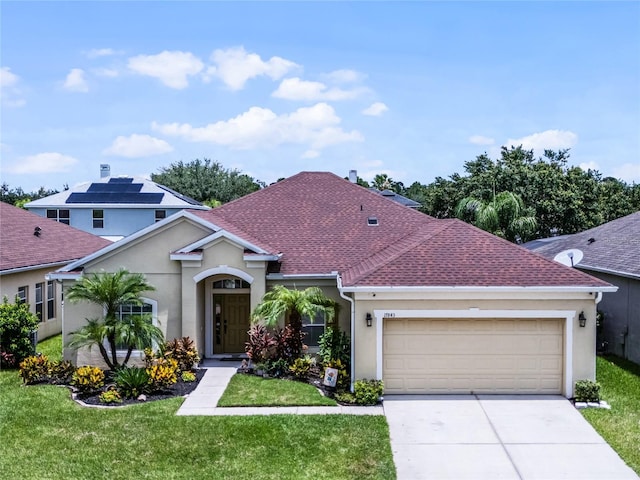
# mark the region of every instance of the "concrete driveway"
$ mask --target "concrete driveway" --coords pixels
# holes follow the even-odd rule
[[[389,425],[393,454],[399,480],[442,479],[464,480],[501,479],[547,480],[566,479],[622,480],[639,478],[595,431],[569,401],[559,396],[391,396],[384,398],[384,409]]]

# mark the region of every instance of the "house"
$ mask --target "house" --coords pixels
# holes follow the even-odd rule
[[[144,273],[157,290],[146,294],[145,307],[168,338],[190,336],[204,358],[243,352],[250,314],[270,287],[279,284],[292,288],[318,286],[341,306],[336,325],[350,335],[352,347],[352,379],[371,378],[383,379],[387,393],[528,393],[572,395],[575,380],[595,378],[596,301],[602,293],[617,290],[608,283],[538,255],[456,219],[438,220],[406,207],[328,172],[303,172],[210,211],[184,210],[57,271],[51,278],[61,279],[65,289],[87,272],[127,270]],[[65,340],[89,318],[101,315],[96,305],[78,303],[64,308]],[[81,364],[101,362],[98,352],[64,350],[65,358]],[[310,349],[325,326],[322,320],[304,322]]]
[[[588,273],[618,287],[617,293],[605,295],[598,307],[603,316],[598,333],[598,345],[604,350],[640,364],[640,211],[583,232],[558,238],[547,239],[531,246],[532,250],[548,258],[562,257],[573,251],[575,268]]]
[[[391,200],[401,204],[409,208],[417,209],[421,207],[421,204],[409,198],[399,194],[389,189],[379,190],[373,187],[368,189],[373,192],[383,196]]]
[[[109,241],[63,224],[42,218],[25,210],[0,202],[0,299],[6,297],[12,302],[16,297],[30,305],[30,309],[39,318],[38,337],[42,339],[62,332],[62,290],[58,282],[46,279],[45,275],[62,266],[79,259],[108,245]]]
[[[110,176],[110,166],[102,164],[101,169],[101,177],[98,181],[81,184],[59,193],[27,203],[24,207],[36,214],[102,237],[113,241],[118,240],[167,217],[185,208],[208,210],[209,208],[194,200],[168,188],[141,177],[119,176]]]

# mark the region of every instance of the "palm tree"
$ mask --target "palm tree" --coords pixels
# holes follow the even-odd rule
[[[302,348],[301,336],[302,322],[302,317],[308,317],[312,322],[317,312],[324,312],[328,321],[333,318],[337,306],[336,302],[326,297],[319,287],[310,287],[303,290],[291,290],[281,285],[277,285],[264,295],[262,301],[255,309],[252,315],[252,322],[262,321],[268,326],[275,326],[283,317],[288,316],[290,327],[293,331],[293,336],[299,345],[294,346],[295,351],[300,352]]]
[[[131,315],[124,319],[119,316],[120,307],[124,305],[142,305],[141,294],[146,291],[152,291],[156,288],[148,283],[143,274],[131,273],[122,268],[114,273],[95,273],[84,277],[72,286],[67,293],[67,299],[72,302],[86,301],[102,306],[104,313],[103,319],[88,319],[87,325],[72,333],[72,340],[68,346],[76,349],[86,346],[98,345],[100,352],[110,369],[121,367],[117,359],[117,344],[124,344],[127,348],[127,353],[123,365],[127,363],[133,349],[150,345],[152,341],[159,342],[163,340],[162,330],[148,322],[148,317],[138,315]],[[103,344],[105,338],[109,346],[109,353]]]
[[[487,202],[470,197],[463,198],[456,207],[456,216],[475,225],[480,228],[515,243],[519,243],[525,241],[534,235],[537,229],[537,221],[531,209],[525,208],[522,199],[517,195],[511,192],[502,192],[494,196],[493,201]]]

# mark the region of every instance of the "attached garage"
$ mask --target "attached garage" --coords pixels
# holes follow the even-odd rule
[[[383,330],[383,378],[387,394],[561,394],[563,389],[564,328],[565,318],[385,318]]]

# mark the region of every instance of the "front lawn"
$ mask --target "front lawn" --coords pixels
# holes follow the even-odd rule
[[[242,374],[236,374],[232,378],[227,388],[218,403],[218,407],[259,406],[337,406],[335,401],[322,395],[314,386],[306,383],[280,379],[265,379],[254,375]]]
[[[610,411],[601,409],[586,409],[580,410],[584,416],[621,457],[636,473],[640,474],[640,418],[640,366],[628,361],[615,357],[597,357],[597,380],[601,385],[601,397],[613,407]]]
[[[86,479],[99,477],[110,478],[182,479],[205,478],[244,479],[394,479],[395,475],[386,420],[381,416],[320,415],[306,416],[289,415],[234,417],[186,417],[174,415],[184,399],[176,398],[115,409],[101,409],[83,408],[71,400],[68,389],[49,385],[22,386],[17,371],[1,370],[0,378],[0,477],[10,479]]]

